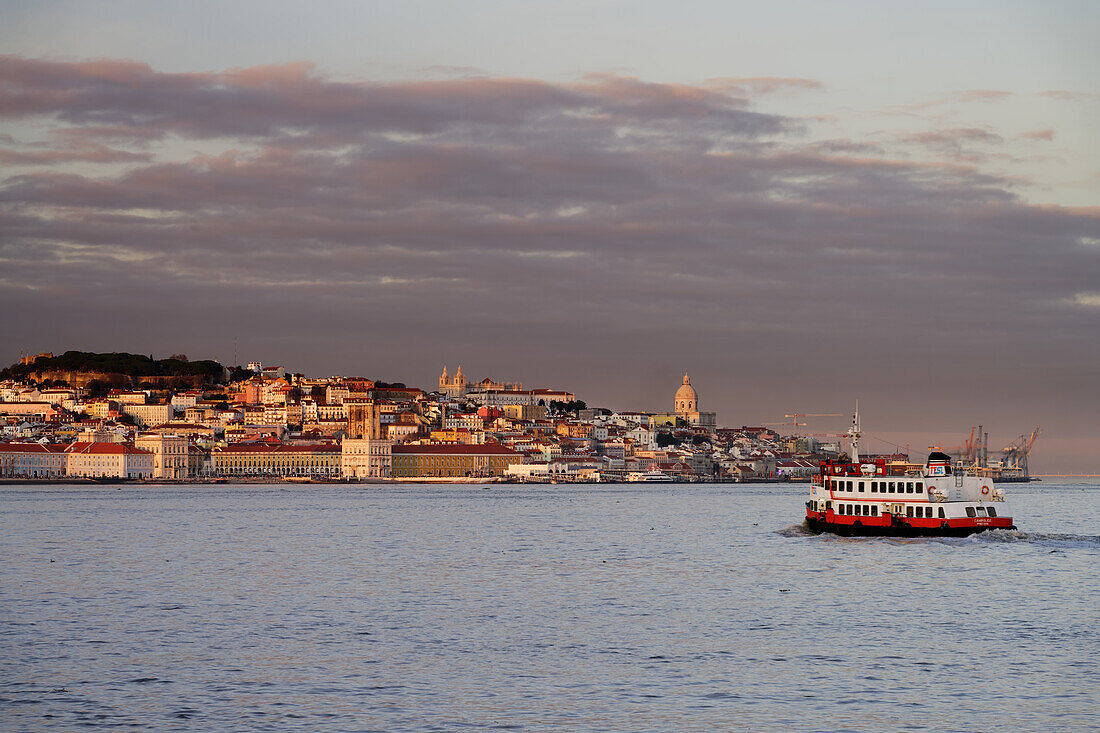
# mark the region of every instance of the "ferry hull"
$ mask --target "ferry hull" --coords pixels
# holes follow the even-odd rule
[[[805,527],[816,533],[832,533],[840,536],[899,537],[964,537],[984,531],[996,529],[1016,529],[1010,518],[1004,517],[992,519],[972,520],[925,520],[919,524],[915,522],[891,520],[887,518],[866,518],[849,522],[832,522],[816,516],[806,516]]]

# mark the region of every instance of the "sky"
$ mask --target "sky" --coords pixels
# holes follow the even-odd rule
[[[0,317],[3,364],[28,353],[74,349],[212,358],[278,364],[309,375],[352,374],[432,388],[444,364],[469,375],[570,389],[592,405],[666,411],[685,371],[723,426],[783,421],[788,413],[849,413],[858,398],[870,450],[958,445],[981,422],[997,447],[1041,424],[1032,468],[1047,473],[1100,472],[1100,76],[1100,4],[1085,2],[769,2],[463,2],[234,3],[0,2]],[[804,431],[839,432],[846,418],[817,418]]]

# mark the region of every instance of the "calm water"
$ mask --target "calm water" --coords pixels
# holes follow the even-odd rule
[[[340,486],[51,488],[2,487],[0,497],[0,729],[16,731],[130,726],[169,730],[825,730],[1094,730],[1100,720],[1100,486],[1006,485],[1021,531],[960,540],[858,540],[806,535],[797,529],[805,488],[760,485],[356,488]]]

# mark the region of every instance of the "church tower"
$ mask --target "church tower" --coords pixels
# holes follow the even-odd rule
[[[446,366],[444,368],[439,380],[439,391],[452,397],[462,397],[466,394],[467,381],[460,364],[453,378],[449,376]]]

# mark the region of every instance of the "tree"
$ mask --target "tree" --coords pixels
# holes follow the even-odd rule
[[[106,397],[110,389],[110,385],[100,380],[94,379],[88,382],[85,386],[86,397],[93,399],[97,399]]]
[[[662,448],[677,445],[681,442],[672,434],[665,432],[661,432],[656,435],[656,442],[657,446]]]

